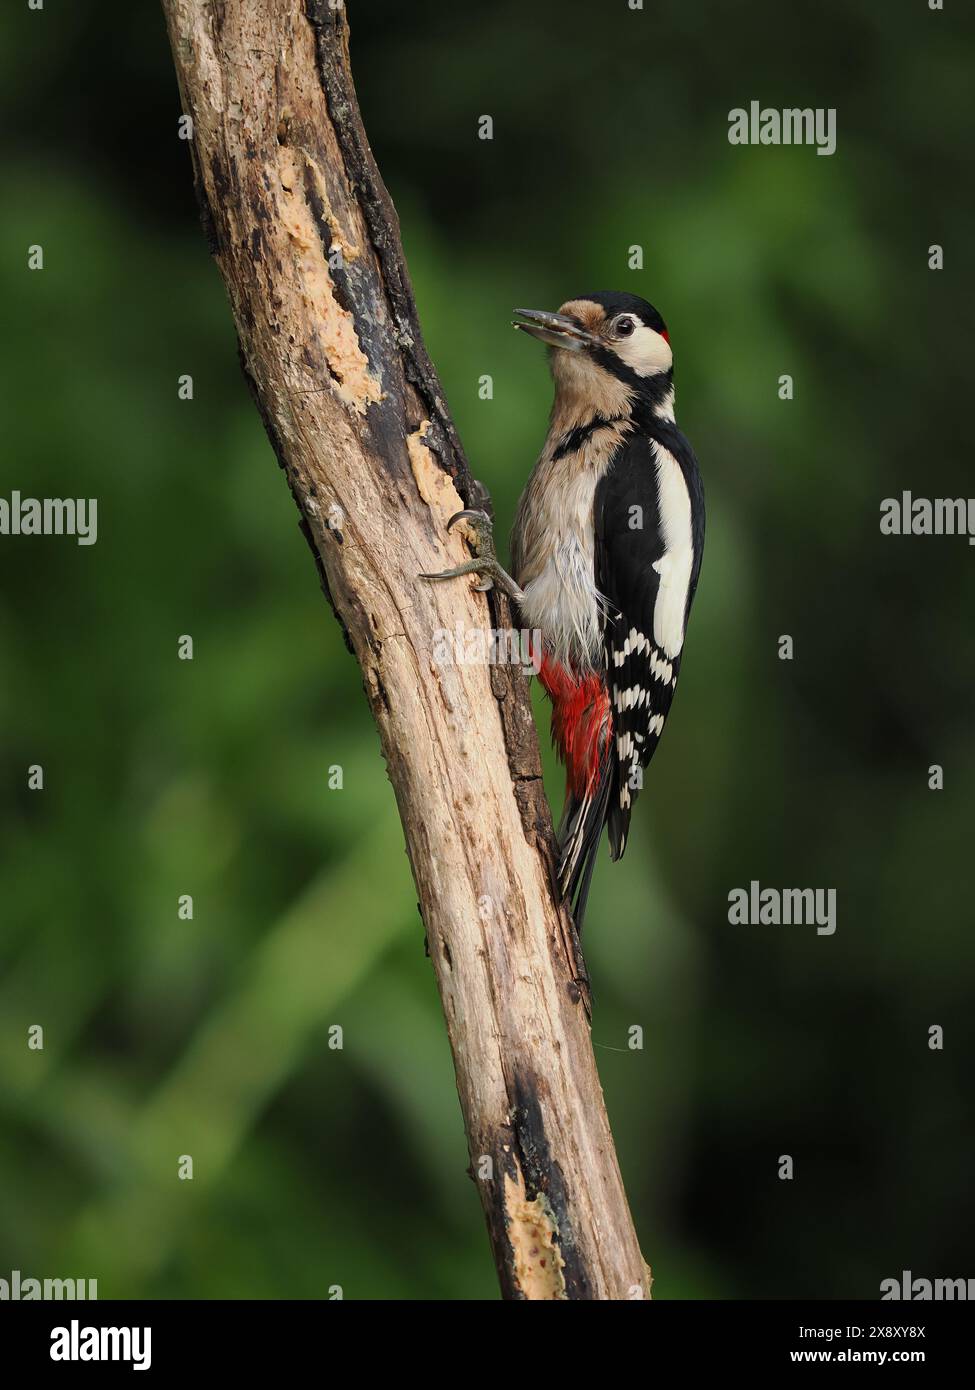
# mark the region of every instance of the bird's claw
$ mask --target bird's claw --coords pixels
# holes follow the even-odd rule
[[[493,521],[486,512],[476,509],[465,509],[454,514],[446,523],[449,532],[458,521],[464,520],[474,533],[473,547],[475,551],[474,558],[452,569],[434,574],[424,573],[418,577],[428,580],[442,580],[476,574],[482,577],[482,582],[474,586],[476,592],[488,592],[497,586],[510,597],[518,601],[521,597],[521,592],[500,565],[496,557],[493,535]]]
[[[432,573],[420,573],[418,577],[425,580],[432,581],[446,580],[472,574],[489,575],[489,567],[492,563],[490,559],[484,558],[475,558],[447,571]],[[493,587],[493,581],[492,577],[487,577],[484,583],[473,586],[478,591],[487,591]]]
[[[447,531],[451,530],[458,521],[465,520],[469,522],[479,541],[485,540],[493,546],[493,523],[489,515],[484,510],[467,508],[453,514],[447,522]]]
[[[484,511],[473,509],[464,509],[452,515],[445,526],[448,532],[460,521],[466,521],[474,534],[475,558],[447,571],[434,574],[420,574],[420,578],[431,580],[449,579],[470,574],[484,575],[484,582],[473,587],[476,591],[487,592],[495,586],[492,571],[497,568],[493,539],[493,527],[491,519]]]

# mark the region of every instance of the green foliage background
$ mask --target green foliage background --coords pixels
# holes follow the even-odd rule
[[[660,1297],[875,1297],[885,1276],[974,1276],[971,1210],[973,634],[974,553],[962,538],[881,538],[878,505],[888,495],[967,496],[971,490],[971,27],[961,4],[864,0],[650,0],[636,13],[622,0],[353,3],[353,57],[367,129],[399,211],[425,330],[468,451],[506,526],[544,433],[550,391],[543,355],[508,327],[513,305],[551,307],[588,288],[632,288],[664,311],[677,354],[678,416],[703,462],[709,509],[707,553],[678,698],[621,866],[600,860],[587,929],[599,1064],[633,1210]],[[8,104],[0,229],[4,442],[0,493],[99,498],[99,543],[0,537],[0,766],[3,790],[0,973],[0,1273],[97,1277],[101,1297],[308,1297],[465,1299],[497,1296],[435,992],[391,793],[353,663],[319,590],[292,503],[240,377],[229,310],[197,223],[164,25],[156,5],[50,4],[6,6],[0,21],[0,76]],[[838,152],[729,146],[727,111],[750,102],[837,108]],[[837,888],[837,933],[727,924],[727,892],[749,883]],[[26,791],[26,766],[44,765],[44,793]],[[194,1155],[194,1182],[176,1181],[178,1155]],[[777,660],[778,634],[794,635],[796,660]],[[193,663],[176,661],[179,634],[195,637]],[[495,117],[494,142],[474,138],[481,113]],[[31,243],[44,245],[44,272],[25,270]],[[795,376],[795,401],[777,399],[779,374]],[[32,1023],[45,1025],[43,1053],[24,1045]],[[194,894],[194,920],[177,920],[179,894]],[[630,244],[644,245],[645,270],[626,269]],[[926,266],[932,242],[945,245],[945,271]],[[928,791],[930,764],[945,766],[945,790]],[[189,372],[196,398],[179,402],[176,377]],[[776,1178],[782,1153],[794,1155],[795,1181]],[[344,791],[327,790],[327,769],[344,765]],[[494,376],[494,401],[477,399],[480,374]],[[928,1050],[930,1025],[944,1026],[944,1052]],[[644,1050],[627,1049],[629,1025],[643,1025]]]

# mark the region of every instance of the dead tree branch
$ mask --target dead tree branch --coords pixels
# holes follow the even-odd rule
[[[524,676],[514,667],[439,663],[432,654],[435,633],[510,625],[505,604],[472,591],[465,582],[425,585],[416,575],[457,565],[467,557],[463,539],[444,525],[463,505],[481,503],[423,344],[395,214],[364,135],[351,78],[345,10],[330,0],[163,0],[185,114],[192,116],[195,178],[204,224],[231,302],[244,370],[315,554],[322,582],[358,661],[394,787],[452,1047],[474,1176],[483,1202],[503,1294],[511,1298],[607,1299],[648,1296],[649,1285],[625,1197],[589,1039],[586,987],[569,920],[554,896],[551,828]]]

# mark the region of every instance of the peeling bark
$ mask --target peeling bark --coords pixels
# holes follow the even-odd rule
[[[553,839],[525,678],[517,667],[437,663],[434,633],[511,625],[504,597],[478,594],[465,582],[429,586],[416,578],[466,560],[464,537],[444,524],[462,506],[490,506],[486,494],[470,473],[423,342],[395,214],[367,144],[352,85],[345,11],[324,0],[163,0],[183,104],[194,123],[193,160],[203,225],[231,300],[244,372],[296,504],[327,595],[358,661],[399,808],[447,1026],[471,1156],[504,1296],[523,1299],[648,1297],[649,1285],[624,1194],[589,1039],[587,981],[573,926],[555,892]]]

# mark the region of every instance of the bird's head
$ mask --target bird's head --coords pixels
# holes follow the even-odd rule
[[[600,292],[580,296],[564,303],[556,313],[519,309],[515,311],[523,321],[514,326],[549,345],[551,351],[551,368],[558,393],[574,397],[588,397],[602,409],[618,414],[612,407],[641,398],[661,407],[671,396],[673,357],[664,318],[649,303],[636,295],[622,292]]]

